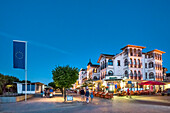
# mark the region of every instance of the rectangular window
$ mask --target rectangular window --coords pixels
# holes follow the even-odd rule
[[[147,73],[145,73],[145,77],[147,80]]]
[[[36,91],[39,91],[39,84],[37,84],[36,87]]]
[[[147,68],[147,63],[145,63],[145,68]]]
[[[120,66],[120,60],[117,61],[117,66]]]
[[[30,91],[30,84],[27,84],[27,91]]]
[[[25,91],[25,84],[22,84],[22,91]]]
[[[31,85],[31,91],[35,91],[35,85]]]

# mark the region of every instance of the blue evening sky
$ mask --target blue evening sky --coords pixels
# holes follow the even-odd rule
[[[121,48],[128,44],[138,45],[148,47],[142,51],[145,52],[155,49],[162,50],[166,52],[163,56],[163,66],[167,67],[170,71],[170,50],[169,46],[170,42],[170,0],[0,0],[0,73],[16,76],[22,80],[24,77],[24,70],[17,69],[13,69],[13,51],[12,40],[19,40],[28,41],[28,80],[34,82],[38,81],[39,82],[48,83],[52,81],[52,70],[57,65],[67,65],[74,66],[79,68],[83,67],[85,68],[90,58],[93,63],[97,63],[100,53],[116,54],[121,52]]]

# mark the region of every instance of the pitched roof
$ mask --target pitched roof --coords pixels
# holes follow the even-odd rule
[[[92,67],[99,67],[101,65],[94,64],[89,65]]]
[[[115,56],[116,55],[104,54],[100,54],[100,56],[97,62],[98,63],[99,63],[102,57],[111,58]]]
[[[166,53],[166,52],[156,49],[153,50],[146,53],[158,52],[164,54],[162,53]]]
[[[132,47],[139,48],[143,49],[146,48],[146,47],[134,45],[129,45],[128,43],[128,45],[120,49],[122,50],[126,48],[127,47]]]

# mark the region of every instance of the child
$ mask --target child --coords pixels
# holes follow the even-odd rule
[[[93,90],[90,95],[91,99],[91,103],[92,101],[94,96],[93,95]]]

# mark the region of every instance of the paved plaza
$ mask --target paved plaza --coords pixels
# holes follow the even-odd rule
[[[131,99],[124,97],[119,97],[115,96],[112,100],[104,99],[96,97],[92,103],[86,104],[87,103],[81,101],[80,96],[76,96],[75,94],[74,99],[74,101],[72,102],[67,103],[63,103],[63,97],[43,98],[39,97],[35,97],[31,99],[30,98],[27,102],[21,101],[23,102],[11,103],[6,103],[0,104],[0,112],[5,113],[113,113],[142,113],[169,113],[170,111],[170,105],[169,103],[165,101],[163,103],[163,99],[164,100],[170,99],[170,97],[148,97],[142,96],[144,97],[132,97],[132,99]],[[157,99],[155,98],[160,98],[157,100],[162,100],[159,102],[153,101]],[[147,98],[147,99],[152,98],[152,101],[146,101],[146,99]],[[144,100],[143,102],[142,100],[138,98],[143,98]]]

